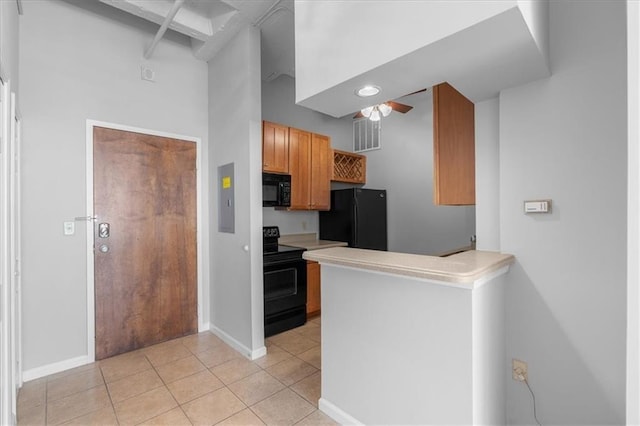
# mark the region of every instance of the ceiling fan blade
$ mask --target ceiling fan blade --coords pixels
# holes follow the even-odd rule
[[[353,119],[361,118],[365,116],[361,113],[363,112],[358,112],[357,114],[353,116]]]
[[[388,101],[385,103],[392,107],[392,109],[396,111],[401,113],[405,113],[413,109],[413,107],[408,105],[392,101]]]
[[[427,88],[423,88],[425,89],[422,89],[415,91],[403,96],[403,97],[408,96],[419,93],[423,92],[427,90]]]

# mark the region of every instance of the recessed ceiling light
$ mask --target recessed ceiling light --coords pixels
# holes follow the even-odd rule
[[[377,95],[380,91],[381,90],[378,86],[367,85],[356,90],[356,94],[361,97],[367,97]]]

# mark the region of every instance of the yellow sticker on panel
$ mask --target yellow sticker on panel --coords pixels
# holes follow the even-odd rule
[[[227,176],[226,176],[222,178],[222,188],[225,189],[231,188],[231,177]]]

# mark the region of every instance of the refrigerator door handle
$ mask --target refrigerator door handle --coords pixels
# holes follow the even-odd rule
[[[352,239],[354,243],[354,247],[359,247],[358,236],[357,228],[358,226],[358,199],[356,195],[354,198],[354,219],[352,223],[352,234],[353,238]]]

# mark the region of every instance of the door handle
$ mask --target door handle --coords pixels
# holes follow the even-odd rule
[[[98,234],[99,238],[109,238],[110,234],[110,227],[109,223],[100,223],[98,226]]]

